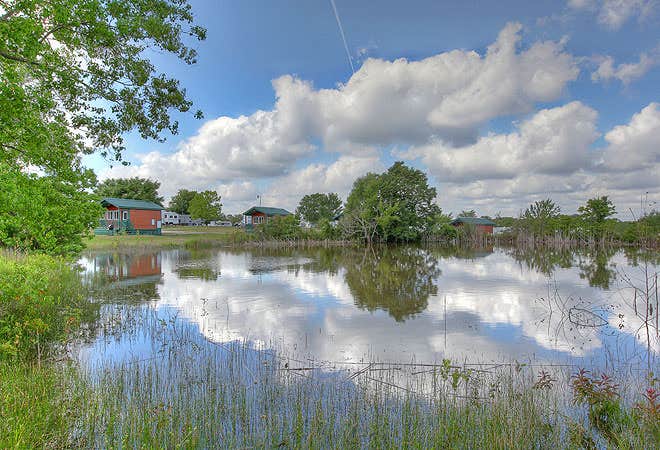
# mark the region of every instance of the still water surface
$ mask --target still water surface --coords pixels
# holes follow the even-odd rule
[[[461,362],[531,362],[569,364],[589,367],[626,365],[655,366],[660,348],[655,320],[646,320],[641,297],[635,298],[633,286],[644,288],[648,275],[657,273],[658,254],[618,250],[588,252],[493,249],[473,250],[403,246],[372,249],[323,248],[309,249],[254,249],[174,250],[140,253],[89,253],[80,261],[89,277],[101,282],[96,297],[105,302],[104,315],[119,309],[152,310],[160,320],[180,322],[192,328],[204,339],[217,344],[240,341],[263,348],[276,349],[331,364],[371,361],[436,362],[446,358]],[[114,333],[113,337],[101,336],[81,351],[86,361],[145,357],[152,352],[145,323],[136,321],[128,332],[133,338]],[[652,307],[658,301],[652,293]]]

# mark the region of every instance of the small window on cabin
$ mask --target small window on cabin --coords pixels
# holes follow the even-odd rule
[[[123,220],[128,220],[128,211],[123,211]]]
[[[151,225],[154,226],[155,226],[155,219],[151,219]]]

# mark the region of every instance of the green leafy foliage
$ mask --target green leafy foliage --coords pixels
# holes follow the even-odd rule
[[[190,214],[190,204],[193,199],[197,193],[196,191],[184,189],[181,189],[171,198],[168,209],[180,214]]]
[[[344,214],[343,226],[349,235],[360,236],[369,243],[375,239],[386,241],[415,241],[431,231],[438,216],[441,212],[439,207],[435,204],[436,190],[428,185],[428,178],[422,171],[408,167],[402,162],[397,162],[382,174],[368,174],[356,181],[346,203]]]
[[[205,39],[205,30],[194,25],[191,7],[186,0],[53,0],[46,2],[35,0],[8,0],[2,2],[0,17],[0,165],[4,184],[14,193],[3,195],[0,207],[3,217],[1,245],[30,247],[54,253],[65,253],[80,245],[79,238],[73,237],[91,225],[87,217],[99,213],[89,195],[81,193],[95,185],[91,173],[81,167],[80,156],[98,150],[103,157],[121,161],[124,134],[135,131],[144,138],[161,139],[164,132],[176,133],[179,125],[170,115],[171,111],[187,112],[191,105],[178,81],[158,72],[147,56],[150,49],[174,55],[188,65],[196,62],[196,51],[185,42]],[[18,188],[34,194],[29,213],[24,207],[30,197],[21,193]]]
[[[578,211],[586,221],[593,223],[602,223],[609,217],[615,214],[616,210],[611,200],[606,196],[601,196],[603,197],[588,199],[585,205],[579,207]]]
[[[57,254],[68,254],[80,251],[83,247],[83,239],[98,222],[102,209],[96,197],[86,192],[85,188],[89,187],[96,181],[92,172],[80,169],[78,180],[68,181],[54,175],[41,176],[26,173],[15,166],[0,163],[0,240],[0,246]]]
[[[294,215],[289,215],[285,216],[276,216],[271,218],[265,223],[258,227],[258,232],[264,237],[269,239],[288,240],[296,239],[302,237],[302,232],[298,216]]]
[[[44,255],[16,256],[0,254],[0,359],[13,359],[26,360],[47,354],[50,343],[63,340],[69,336],[86,317],[94,316],[94,308],[88,303],[80,282],[79,275],[65,260]]]
[[[191,7],[186,0],[76,0],[53,0],[45,3],[37,0],[10,0],[2,3],[4,12],[0,18],[0,115],[0,144],[14,158],[19,156],[31,164],[53,161],[51,143],[58,138],[52,132],[70,129],[80,130],[90,142],[76,141],[80,149],[113,149],[115,159],[120,159],[124,133],[137,130],[142,137],[158,139],[162,131],[176,132],[179,124],[170,117],[170,109],[187,112],[191,105],[178,81],[158,73],[145,54],[144,49],[153,49],[172,54],[187,64],[196,63],[197,52],[186,44],[185,40],[203,40],[206,30],[194,25]]]
[[[550,199],[545,199],[540,201],[537,201],[528,207],[523,214],[522,219],[525,227],[536,234],[544,235],[547,229],[550,228],[551,221],[558,217],[561,209]]]
[[[153,180],[136,177],[131,178],[127,178],[107,179],[102,182],[96,187],[95,192],[98,197],[109,197],[150,201],[160,205],[163,205],[163,198],[157,194],[160,187],[160,182]]]
[[[189,211],[192,219],[202,219],[206,225],[213,220],[217,220],[221,218],[222,210],[221,212],[222,205],[220,202],[220,197],[216,191],[207,190],[202,192],[196,193],[190,202]]]
[[[306,221],[316,226],[320,221],[325,220],[329,221],[335,217],[341,210],[341,200],[336,193],[323,194],[323,193],[307,194],[301,199],[298,207],[295,212]]]

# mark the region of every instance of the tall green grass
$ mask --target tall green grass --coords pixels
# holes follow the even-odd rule
[[[23,361],[0,361],[0,449],[20,449],[37,448],[60,449],[73,448],[78,445],[72,431],[85,391],[76,387],[77,374],[74,369],[46,364],[39,365]]]
[[[0,252],[0,448],[71,448],[74,443],[71,439],[71,432],[75,414],[79,410],[81,390],[72,387],[77,377],[76,372],[53,360],[62,358],[64,346],[69,339],[80,336],[81,324],[93,322],[98,316],[98,308],[89,302],[77,271],[70,261],[45,255],[29,255]]]
[[[89,250],[122,250],[156,248],[208,248],[245,243],[255,239],[255,236],[242,229],[230,228],[188,228],[184,230],[175,230],[171,233],[167,233],[160,236],[146,235],[95,236],[85,243]]]
[[[602,410],[597,386],[578,398],[572,385],[574,378],[561,369],[538,376],[526,369],[504,366],[502,370],[479,371],[445,361],[437,365],[376,363],[339,367],[317,361],[287,357],[285,353],[253,347],[249,342],[211,343],[202,337],[195,326],[174,318],[168,321],[148,307],[140,309],[122,307],[116,312],[138,326],[132,330],[120,329],[126,325],[110,319],[129,342],[147,335],[154,353],[132,358],[99,359],[86,366],[87,395],[77,427],[89,440],[86,445],[99,448],[494,448],[653,448],[658,444],[657,413],[638,413],[634,405],[645,400],[639,392],[624,401],[615,395],[606,399],[620,411],[612,416]],[[610,434],[603,433],[602,422],[611,421]],[[594,421],[592,409],[599,411],[601,422]]]

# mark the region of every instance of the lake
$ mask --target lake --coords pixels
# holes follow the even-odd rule
[[[411,246],[370,248],[279,248],[170,250],[124,253],[87,253],[80,261],[88,278],[95,283],[95,297],[104,304],[97,338],[80,349],[80,359],[88,366],[153,357],[180,329],[204,342],[219,345],[240,341],[256,348],[277,350],[304,364],[305,360],[324,367],[345,367],[363,362],[433,363],[448,359],[459,363],[490,364],[507,363],[560,365],[609,369],[620,367],[643,369],[656,366],[660,347],[657,332],[657,292],[649,292],[651,312],[647,321],[644,305],[647,279],[657,272],[658,254],[629,250],[580,251],[536,249],[528,250],[500,248],[472,249]],[[175,324],[166,332],[158,331],[157,323]]]

